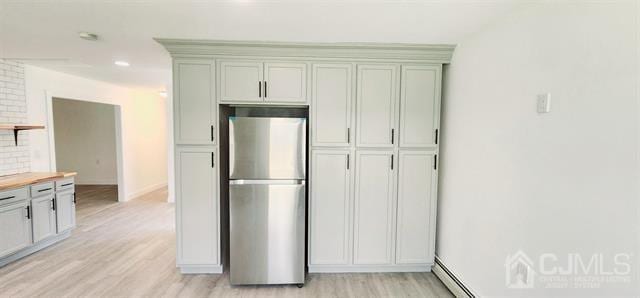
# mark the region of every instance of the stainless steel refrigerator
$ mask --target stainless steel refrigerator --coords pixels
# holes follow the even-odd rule
[[[300,118],[229,117],[229,179],[230,237],[230,279],[232,285],[253,284],[303,284],[305,276],[305,204],[306,192],[305,188],[306,172],[306,119]]]

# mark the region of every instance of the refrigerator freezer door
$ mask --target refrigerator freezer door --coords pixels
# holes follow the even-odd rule
[[[251,284],[299,284],[304,283],[305,267],[304,263],[305,231],[305,184],[230,184],[230,279],[232,285]]]
[[[232,117],[229,121],[229,161],[230,179],[304,179],[306,175],[305,169],[306,147],[306,119],[300,118],[268,118],[246,117]]]

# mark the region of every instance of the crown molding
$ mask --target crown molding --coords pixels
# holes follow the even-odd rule
[[[159,43],[164,46],[173,57],[204,56],[223,56],[227,55],[240,56],[283,57],[318,58],[357,59],[382,59],[427,61],[441,63],[449,63],[456,45],[436,44],[409,44],[387,43],[311,43],[289,42],[244,41],[173,39],[153,38]]]

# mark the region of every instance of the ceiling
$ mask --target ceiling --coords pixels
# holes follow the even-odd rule
[[[382,42],[454,44],[511,9],[520,2],[516,0],[489,1],[477,0],[472,1],[452,0],[447,1],[333,0],[235,0],[219,1],[165,0],[53,0],[0,0],[0,58],[20,59],[27,63],[63,72],[135,88],[149,88],[163,90],[170,82],[170,56],[152,37],[171,38],[237,40],[337,42]],[[78,35],[82,30],[100,35],[98,41],[81,40]],[[127,60],[132,66],[124,68],[113,65],[115,60]]]

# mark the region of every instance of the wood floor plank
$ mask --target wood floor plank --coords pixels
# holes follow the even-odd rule
[[[181,275],[175,264],[176,247],[175,249],[174,205],[166,202],[166,188],[127,202],[117,202],[117,186],[90,186],[78,185],[77,190],[77,226],[71,237],[42,251],[0,268],[0,297],[454,297],[432,273],[375,273],[309,274],[305,286],[300,289],[292,285],[268,286],[230,286],[228,273],[220,275]]]

